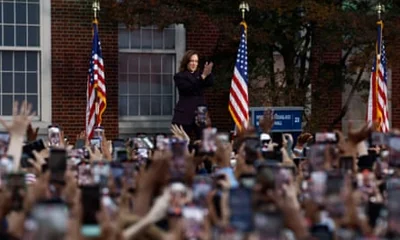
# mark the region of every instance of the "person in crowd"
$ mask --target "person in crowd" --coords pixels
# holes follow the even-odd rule
[[[195,120],[198,115],[206,105],[204,97],[204,90],[208,87],[212,86],[214,81],[214,77],[212,73],[213,63],[206,62],[202,71],[199,67],[199,54],[193,50],[188,50],[184,55],[181,61],[179,71],[174,77],[175,86],[177,87],[179,95],[179,100],[175,107],[172,122],[174,124],[182,126],[185,132],[190,135],[191,135],[194,130],[197,140],[201,138],[202,124]]]

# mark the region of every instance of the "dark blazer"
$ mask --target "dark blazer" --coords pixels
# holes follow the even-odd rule
[[[189,125],[194,123],[197,107],[201,105],[205,105],[204,94],[204,89],[213,85],[214,80],[214,76],[212,74],[208,75],[206,79],[203,80],[199,71],[192,73],[188,71],[178,72],[174,77],[175,85],[177,87],[179,94],[179,100],[175,107],[174,111],[174,115],[172,121],[173,124],[184,125]]]

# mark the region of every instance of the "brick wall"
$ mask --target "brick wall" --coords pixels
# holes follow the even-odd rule
[[[217,27],[211,23],[207,17],[205,16],[199,18],[199,21],[201,21],[201,25],[204,28],[200,31],[197,29],[187,29],[186,42],[186,46],[187,50],[192,49],[198,51],[200,55],[200,58],[204,57],[208,57],[212,55],[218,40],[219,36],[219,32]],[[214,126],[223,131],[228,131],[232,130],[233,122],[228,109],[229,91],[215,88],[207,90],[206,95],[206,100],[209,107],[209,112]],[[217,78],[216,81],[220,81]],[[214,69],[217,71],[219,69]]]
[[[328,66],[337,63],[341,58],[341,49],[335,49],[325,53],[319,45],[318,47],[318,35],[317,33],[313,41],[314,43],[311,54],[312,62],[310,68],[311,72],[312,92],[312,105],[311,130],[316,131],[323,131],[331,129],[329,128],[341,129],[341,121],[334,126],[331,125],[333,120],[340,114],[342,103],[342,92],[340,86],[334,86],[330,80],[333,76],[333,72],[329,72],[329,70],[322,70],[322,66]]]
[[[52,116],[53,122],[63,127],[66,135],[73,139],[81,131],[85,129],[86,97],[86,87],[87,75],[91,50],[92,30],[91,22],[93,15],[91,7],[91,2],[77,1],[52,0],[51,15],[52,24],[51,28],[52,34]],[[106,129],[107,135],[110,139],[116,137],[118,133],[118,84],[117,80],[118,60],[118,37],[117,26],[109,22],[102,22],[100,17],[99,31],[105,62],[105,68],[107,87],[107,97],[108,105],[103,117],[103,125]]]

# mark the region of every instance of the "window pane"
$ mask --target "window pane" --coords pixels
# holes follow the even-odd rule
[[[153,74],[156,73],[161,73],[161,55],[157,54],[155,54],[151,56],[151,71]]]
[[[135,74],[131,74],[129,75],[128,76],[128,93],[131,94],[139,94],[139,75]]]
[[[128,82],[127,78],[128,78],[127,74],[119,74],[119,85],[118,83],[119,90],[119,94],[126,94],[128,93],[127,89],[128,91]]]
[[[2,93],[12,93],[12,88],[13,84],[12,73],[4,73],[3,71],[2,76]]]
[[[38,93],[38,88],[37,73],[27,73],[27,93]]]
[[[172,55],[162,55],[162,67],[163,73],[175,73],[175,69],[173,69],[173,63],[175,59]]]
[[[26,38],[27,40],[26,32],[27,30],[25,26],[17,26],[16,29],[16,45],[19,46],[25,46],[27,45]]]
[[[152,96],[151,99],[151,115],[161,115],[161,106],[162,108],[161,101],[161,96]]]
[[[130,54],[128,58],[128,72],[131,73],[139,73],[139,59],[140,55],[136,54]]]
[[[121,73],[127,73],[128,71],[128,56],[130,55],[126,54],[119,54],[119,61],[118,72]]]
[[[4,26],[0,25],[0,45],[3,45],[3,27]],[[1,23],[1,18],[0,21]],[[1,12],[1,8],[0,10]]]
[[[119,115],[122,116],[126,116],[128,115],[127,111],[128,107],[128,104],[127,99],[129,99],[125,96],[119,96]]]
[[[151,59],[150,55],[148,54],[142,54],[140,57],[140,73],[150,73]]]
[[[129,47],[133,48],[140,49],[140,30],[135,30],[131,32],[130,37],[131,37],[130,42],[131,46]]]
[[[14,23],[14,4],[12,3],[5,3],[3,4],[4,8],[3,11],[4,23]]]
[[[141,96],[140,99],[140,115],[142,116],[146,116],[150,115],[150,96]]]
[[[5,71],[12,71],[13,57],[13,53],[10,51],[3,51],[2,54],[2,70]]]
[[[19,103],[23,103],[26,99],[25,100],[25,95],[14,95],[14,101],[17,101]]]
[[[172,100],[172,96],[163,96],[162,105],[163,107],[162,112],[163,110],[163,115],[172,115],[172,104],[173,106]]]
[[[31,46],[39,46],[39,27],[31,26],[29,26],[28,29],[28,45]]]
[[[153,30],[153,49],[163,49],[163,31],[160,31],[156,29],[157,30]]]
[[[14,76],[14,92],[17,93],[25,93],[25,74],[23,73],[15,73]]]
[[[129,99],[129,116],[135,116],[139,115],[138,106],[139,101],[139,97],[137,96],[130,96]]]
[[[11,116],[12,114],[13,103],[13,99],[11,95],[3,95],[2,98],[2,113],[3,115],[7,115]]]
[[[144,49],[151,49],[152,47],[152,29],[142,29],[141,34],[141,48]]]
[[[151,94],[161,94],[161,83],[162,83],[161,79],[161,75],[152,75],[151,78]]]
[[[119,29],[118,38],[119,49],[120,48],[129,48],[129,31],[126,29]]]
[[[38,112],[38,99],[37,95],[30,95],[28,96],[27,97],[27,102],[31,104],[32,106],[32,112],[35,112],[37,116]]]
[[[1,4],[0,5],[0,23],[3,23],[3,17],[2,10],[3,8]]]
[[[164,36],[165,36],[164,41],[164,45],[165,49],[174,49],[175,47],[175,29],[165,29]]]
[[[17,71],[25,71],[25,52],[14,52],[14,70]]]
[[[14,46],[15,42],[14,44],[14,28],[15,30],[14,26],[4,26],[4,45],[7,46]]]
[[[27,52],[27,71],[37,71],[38,65],[38,59],[37,59],[38,57],[37,52]]]
[[[163,75],[162,82],[162,93],[165,94],[173,94],[173,85],[172,78],[174,78],[170,75]]]
[[[24,3],[16,3],[16,22],[19,23],[25,24],[26,22],[26,11],[27,5]]]
[[[31,24],[39,24],[39,4],[28,4],[28,23]]]
[[[140,94],[149,94],[150,92],[150,75],[146,74],[145,76],[145,74],[141,74],[140,77]]]

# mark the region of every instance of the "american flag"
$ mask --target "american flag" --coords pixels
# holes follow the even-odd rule
[[[389,123],[388,98],[388,94],[387,79],[388,79],[386,66],[387,62],[385,48],[384,46],[382,33],[383,27],[383,22],[378,20],[377,25],[378,30],[376,46],[376,54],[372,68],[370,83],[370,87],[368,103],[368,107],[367,120],[370,122],[374,121],[379,123],[379,131],[384,132],[388,132],[390,128]]]
[[[98,23],[96,19],[93,23],[93,37],[91,57],[90,62],[90,66],[88,71],[87,94],[86,126],[86,133],[89,140],[93,135],[95,126],[101,124],[102,119],[102,115],[106,108],[106,93],[105,80],[103,59],[102,57],[100,40],[98,34]]]
[[[241,24],[241,37],[237,57],[236,63],[234,68],[234,72],[231,85],[229,101],[229,110],[234,121],[236,125],[240,130],[245,127],[249,120],[248,92],[248,74],[247,51],[247,25],[244,21]]]

